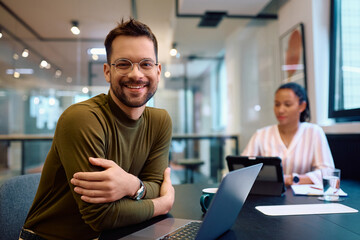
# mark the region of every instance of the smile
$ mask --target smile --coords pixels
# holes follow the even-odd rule
[[[147,85],[124,85],[128,88],[133,89],[140,89],[145,87]]]

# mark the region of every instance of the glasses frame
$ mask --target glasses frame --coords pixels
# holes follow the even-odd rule
[[[129,59],[123,58],[121,58],[114,61],[114,62],[109,65],[114,66],[116,72],[121,75],[124,76],[126,76],[133,71],[134,67],[134,64],[137,64],[138,68],[139,71],[145,75],[149,75],[147,74],[149,73],[143,72],[143,70],[140,66],[141,63],[145,61],[150,61],[154,63],[154,66],[158,66],[159,64],[159,63],[150,58],[146,58],[142,59],[138,62],[133,62]],[[128,73],[124,74],[119,72],[120,70],[116,67],[116,63],[119,61],[127,61],[131,64],[131,68]],[[151,71],[156,67],[154,67],[149,71]]]

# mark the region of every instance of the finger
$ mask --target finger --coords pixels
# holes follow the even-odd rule
[[[79,187],[75,187],[74,190],[77,193],[83,196],[85,196],[91,198],[108,197],[110,197],[109,196],[106,191],[98,190],[90,190]]]
[[[108,190],[110,187],[105,183],[101,181],[93,181],[83,180],[75,178],[72,178],[70,181],[73,185],[79,187],[90,190]]]
[[[103,171],[99,172],[78,172],[73,175],[73,178],[81,180],[92,181],[102,181],[106,179],[107,179],[107,177],[104,173]]]
[[[164,171],[164,180],[165,182],[169,182],[171,185],[171,176],[170,178],[171,174],[171,170],[168,166]]]
[[[81,196],[81,199],[86,202],[89,203],[95,204],[106,203],[110,202],[112,201],[108,199],[103,197],[98,197],[94,198],[86,196]]]
[[[97,158],[89,157],[89,160],[92,165],[99,166],[105,169],[112,167],[115,163],[111,160],[109,160],[101,158]]]

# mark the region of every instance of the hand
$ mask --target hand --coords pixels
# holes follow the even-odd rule
[[[301,174],[303,175],[298,175],[299,179],[298,185],[299,184],[314,184],[310,178],[305,174]],[[284,175],[284,182],[286,186],[289,186],[293,184],[293,178],[292,174],[288,174]]]
[[[106,203],[115,201],[120,199],[126,196],[133,196],[139,188],[140,184],[139,179],[133,175],[128,173],[125,171],[113,161],[100,158],[94,158],[90,157],[89,160],[92,165],[99,166],[105,169],[105,170],[98,172],[78,172],[73,175],[71,182],[75,186],[74,191],[81,195],[81,199],[86,202],[91,203]]]
[[[154,212],[153,217],[160,215],[167,214],[171,209],[173,205],[175,198],[175,191],[173,187],[171,182],[170,175],[171,170],[169,167],[165,169],[164,174],[164,179],[160,189],[160,197],[158,198],[152,199],[152,200],[154,204]]]
[[[284,182],[286,186],[288,186],[292,185],[293,181],[292,176],[291,174],[287,174],[285,175],[284,176]]]

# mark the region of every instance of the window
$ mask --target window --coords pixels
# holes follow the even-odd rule
[[[330,56],[330,82],[329,105],[329,117],[334,118],[338,121],[349,121],[360,120],[360,1],[356,0],[331,0],[331,21]]]

